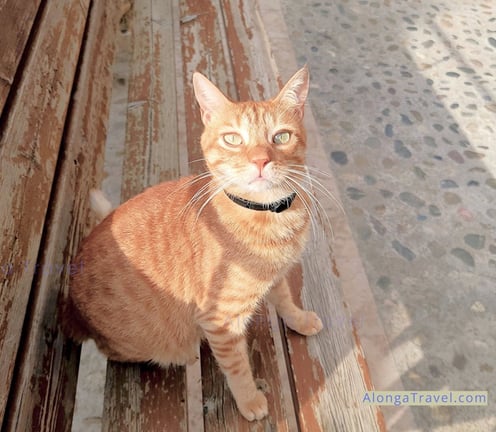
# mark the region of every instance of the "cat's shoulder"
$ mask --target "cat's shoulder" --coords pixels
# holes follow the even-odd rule
[[[196,181],[197,177],[193,176],[187,176],[174,180],[162,182],[156,185],[148,187],[143,191],[130,199],[117,208],[118,213],[125,212],[125,213],[134,212],[145,212],[161,207],[166,204],[173,202],[177,203],[191,199],[191,195],[195,193],[201,185]]]

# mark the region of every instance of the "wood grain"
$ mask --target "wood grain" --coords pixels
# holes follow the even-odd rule
[[[146,187],[178,177],[180,172],[180,159],[178,145],[178,129],[176,83],[176,59],[174,42],[177,38],[178,22],[173,21],[177,4],[172,0],[136,0],[133,4],[131,23],[133,54],[129,79],[126,139],[121,197],[124,201],[139,193]],[[179,431],[187,429],[185,367],[163,369],[157,366],[118,364],[109,361],[107,371],[103,431]]]
[[[70,431],[79,358],[79,350],[61,334],[58,325],[58,299],[62,291],[67,291],[70,272],[84,271],[83,264],[71,261],[85,232],[87,221],[87,201],[89,189],[99,183],[111,93],[111,67],[113,60],[115,34],[117,30],[118,14],[114,2],[100,2],[91,9],[86,40],[81,57],[81,69],[67,124],[67,132],[59,162],[55,191],[52,195],[50,214],[45,224],[45,238],[41,246],[43,250],[40,261],[53,271],[41,272],[35,275],[32,298],[27,315],[25,335],[22,342],[15,383],[15,395],[10,404],[11,410],[6,430]]]
[[[176,77],[173,16],[172,1],[154,0],[136,0],[133,6],[132,28],[133,50],[128,95],[128,106],[126,136],[126,149],[123,173],[123,182],[122,199],[126,200],[142,191],[145,187],[179,177],[179,155],[177,142]]]
[[[13,84],[20,63],[28,43],[29,35],[34,31],[33,26],[35,18],[40,6],[40,0],[36,0],[27,2],[20,2],[17,0],[5,0],[0,3],[0,31],[1,35],[0,52],[0,116],[1,116],[8,96]],[[21,69],[20,73],[24,73]]]
[[[186,398],[185,376],[183,367],[172,367],[165,369],[153,365],[120,363],[108,362],[107,377],[105,392],[105,404],[102,431],[116,431],[151,432],[170,431],[179,432],[187,430],[187,422],[185,414]]]
[[[194,71],[198,71],[210,79],[229,97],[233,99],[238,99],[237,89],[233,80],[232,67],[222,20],[223,13],[218,0],[182,0],[180,4],[181,32],[183,67],[182,72],[184,83],[184,94],[187,138],[187,147],[191,168],[191,172],[197,174],[204,171],[203,156],[200,146],[200,137],[203,130],[199,109],[193,91],[191,82]]]
[[[15,96],[12,100],[8,115],[4,115],[3,133],[0,139],[0,254],[1,266],[8,266],[8,270],[0,273],[0,369],[3,375],[0,384],[0,419],[4,413],[22,331],[24,318],[34,276],[50,271],[38,261],[39,248],[56,168],[62,136],[86,22],[89,2],[82,0],[68,0],[63,7],[54,2],[49,2],[40,18],[40,27],[32,41]]]

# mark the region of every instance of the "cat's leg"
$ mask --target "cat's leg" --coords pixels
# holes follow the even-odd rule
[[[210,328],[208,331],[204,326],[204,331],[214,356],[227,379],[227,382],[234,397],[240,413],[249,421],[258,420],[264,418],[268,413],[268,408],[267,401],[263,393],[257,389],[252,373],[247,352],[247,343],[244,335],[232,330],[229,326],[222,326],[214,329]]]
[[[270,302],[274,305],[278,314],[284,321],[288,327],[305,336],[309,336],[317,334],[324,327],[316,312],[303,310],[294,303],[290,289],[285,277],[272,288],[267,297]]]

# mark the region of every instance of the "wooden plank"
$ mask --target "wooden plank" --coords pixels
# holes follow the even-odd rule
[[[0,260],[3,270],[0,276],[0,369],[3,375],[0,385],[0,419],[3,417],[22,330],[24,317],[34,275],[48,271],[38,261],[38,253],[66,116],[88,11],[88,0],[69,0],[62,7],[56,2],[48,2],[40,21],[40,29],[33,41],[17,91],[5,121],[0,142],[0,234]]]
[[[183,81],[183,64],[181,47],[182,45],[182,34],[179,27],[175,33],[174,45],[179,48],[175,50],[176,57],[176,73],[177,105],[177,143],[179,151],[179,163],[181,176],[185,176],[191,174],[188,151],[188,135],[186,127],[186,111],[184,95],[184,87],[192,85]],[[204,410],[202,392],[201,360],[186,366],[186,384],[187,406],[187,430],[191,432],[204,432],[204,423],[203,414]],[[174,14],[173,19],[176,24],[181,25],[181,13],[179,5],[180,0],[174,0],[173,9]],[[197,358],[201,359],[200,348],[198,345]]]
[[[292,282],[292,290],[294,298],[303,299],[299,303],[319,314],[325,324],[324,328],[316,337],[305,340],[290,330],[286,332],[290,362],[294,378],[298,404],[298,411],[301,429],[316,431],[339,430],[358,430],[377,431],[382,430],[378,422],[376,409],[360,404],[365,391],[371,386],[370,378],[366,373],[363,353],[355,342],[351,316],[344,306],[338,287],[334,285],[332,277],[326,270],[332,268],[327,244],[320,238],[308,251],[303,260],[303,281],[305,288],[301,293],[301,283],[297,280],[302,277],[293,273]]]
[[[56,189],[51,205],[52,211],[47,221],[41,261],[52,270],[38,273],[35,278],[34,291],[26,329],[20,352],[15,383],[15,395],[10,402],[9,419],[5,430],[12,431],[38,430],[43,431],[70,431],[76,386],[79,352],[62,334],[57,324],[58,316],[58,300],[61,290],[67,292],[69,274],[76,271],[84,271],[83,263],[70,262],[86,230],[88,212],[86,206],[89,189],[97,184],[101,174],[112,81],[111,69],[118,18],[117,2],[97,2],[91,11],[79,78],[70,117],[58,174]]]
[[[191,172],[196,174],[204,171],[203,156],[200,146],[200,137],[203,130],[200,113],[195,98],[191,82],[194,71],[201,72],[210,79],[229,97],[236,100],[238,96],[233,77],[231,64],[226,41],[223,35],[225,31],[221,22],[222,12],[219,2],[214,0],[180,0],[180,6],[182,51],[183,61],[184,95],[186,114],[186,129],[188,133],[187,146]]]
[[[179,177],[179,159],[177,143],[177,124],[174,45],[174,24],[172,20],[172,1],[148,0],[136,0],[133,7],[133,37],[134,44],[128,98],[128,110],[126,136],[126,152],[124,165],[123,200],[126,200],[142,191],[145,187]]]
[[[270,323],[267,309],[263,306],[249,327],[247,338],[251,363],[257,385],[264,393],[268,400],[269,414],[265,419],[255,422],[249,422],[240,415],[226,381],[215,360],[207,344],[202,345],[201,357],[202,367],[202,379],[204,403],[205,428],[206,432],[213,431],[238,432],[275,431],[282,432],[296,429],[290,429],[289,419],[291,415],[287,410],[287,406],[284,402],[289,395],[283,393],[280,375],[276,358],[276,351],[272,338]]]
[[[165,369],[153,365],[141,364],[132,364],[108,362],[103,425],[102,431],[144,431],[149,432],[172,431],[185,431],[187,423],[185,414],[186,400],[186,393],[184,367],[172,367]]]
[[[234,73],[234,78],[240,101],[252,99],[259,100],[275,96],[279,88],[273,73],[267,73],[270,63],[266,46],[253,3],[240,0],[221,0],[228,44],[227,48],[231,55],[231,61]]]
[[[0,75],[0,116],[1,116],[9,93],[14,82],[15,76],[31,32],[40,4],[40,0],[36,0],[28,2],[20,2],[17,0],[4,0],[0,5],[0,38],[2,42],[0,45]]]
[[[185,0],[181,4],[184,73],[185,101],[189,156],[191,161],[201,158],[200,137],[203,128],[190,82],[192,74],[196,69],[211,78],[226,94],[234,99],[238,99],[238,95],[243,95],[245,99],[262,97],[264,92],[262,85],[256,86],[246,57],[248,48],[250,29],[244,25],[236,26],[243,19],[241,6],[236,2],[202,1]],[[205,431],[237,431],[294,430],[291,413],[286,402],[289,395],[282,393],[280,370],[273,340],[271,336],[270,323],[267,310],[263,307],[250,330],[248,344],[254,371],[268,399],[269,415],[266,419],[253,423],[246,421],[239,413],[223,376],[207,346],[203,347],[201,356],[202,366],[203,394],[205,409]],[[192,167],[194,172],[201,172],[203,166],[199,164]]]
[[[148,186],[179,177],[180,167],[177,134],[178,130],[176,84],[175,42],[179,30],[177,21],[172,21],[177,14],[176,0],[136,0],[133,5],[132,27],[133,47],[132,67],[129,82],[125,156],[123,169],[122,196],[123,201],[139,193]],[[107,370],[103,431],[157,431],[168,430],[179,431],[187,429],[186,398],[186,376],[184,367],[164,369],[156,366],[120,364],[109,362]]]

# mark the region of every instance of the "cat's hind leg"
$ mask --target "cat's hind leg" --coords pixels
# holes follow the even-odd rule
[[[305,311],[298,307],[294,302],[286,277],[285,277],[272,288],[267,297],[270,302],[275,306],[277,312],[289,328],[303,335],[308,336],[314,335],[321,331],[323,327],[322,322],[316,313],[312,311]]]

